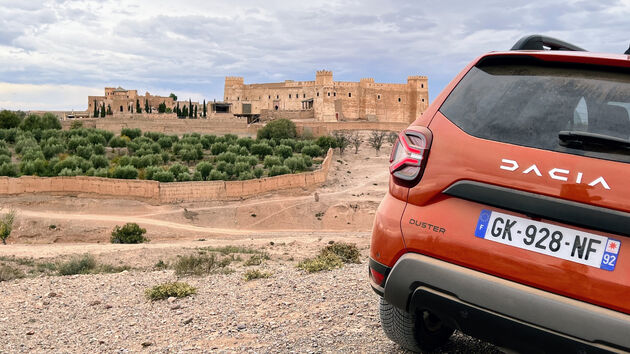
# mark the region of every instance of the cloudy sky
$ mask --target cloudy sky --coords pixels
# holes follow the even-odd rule
[[[276,82],[286,80],[314,80],[315,71],[321,69],[332,70],[337,81],[357,81],[362,77],[374,77],[377,82],[405,82],[408,75],[428,75],[430,98],[434,98],[465,64],[483,52],[508,49],[524,34],[541,33],[567,40],[592,51],[624,53],[630,43],[630,0],[549,1],[545,0],[514,1],[506,0],[448,1],[357,1],[349,0],[303,1],[269,0],[264,1],[162,0],[0,0],[0,108],[15,109],[86,110],[88,95],[102,95],[104,86],[119,86],[164,95],[174,92],[182,99],[222,99],[224,76],[243,76],[246,83]]]

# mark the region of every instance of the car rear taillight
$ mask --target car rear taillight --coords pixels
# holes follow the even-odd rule
[[[424,171],[432,140],[432,133],[428,128],[422,127],[415,127],[402,131],[399,135],[395,143],[390,156],[390,172],[397,183],[409,187],[418,183]]]

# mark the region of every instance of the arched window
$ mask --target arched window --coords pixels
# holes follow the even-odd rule
[[[401,98],[399,96],[398,101],[399,102],[401,102]]]
[[[348,94],[348,97],[352,97],[352,95],[350,91]]]
[[[120,108],[120,112],[123,112],[123,107],[121,104]]]
[[[377,95],[377,99],[380,100],[381,99],[381,95],[379,95],[381,94]]]

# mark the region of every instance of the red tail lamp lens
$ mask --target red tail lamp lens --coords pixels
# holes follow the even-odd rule
[[[371,277],[374,282],[380,286],[381,285],[382,285],[384,279],[384,275],[378,272],[372,268],[370,268],[370,271]]]
[[[390,156],[390,173],[396,178],[405,182],[409,182],[418,181],[421,176],[424,169],[430,148],[432,138],[432,134],[429,129],[422,127],[415,129],[408,129],[400,133]]]

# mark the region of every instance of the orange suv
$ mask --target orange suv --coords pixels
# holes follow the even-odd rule
[[[624,55],[590,53],[576,46],[550,37],[535,35],[521,38],[509,52],[490,52],[473,61],[445,89],[422,116],[400,133],[391,153],[389,191],[377,210],[372,235],[369,269],[371,286],[382,298],[379,306],[382,326],[389,339],[412,351],[429,350],[446,343],[455,329],[503,347],[526,352],[611,352],[630,351],[630,50]]]

